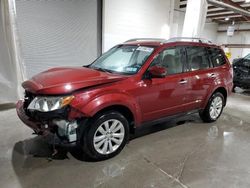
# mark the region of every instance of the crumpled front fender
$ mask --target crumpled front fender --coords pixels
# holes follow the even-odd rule
[[[92,117],[98,112],[108,107],[114,106],[117,105],[123,106],[129,109],[132,113],[134,117],[135,123],[135,125],[137,125],[141,123],[141,112],[138,104],[135,99],[131,96],[121,93],[110,93],[108,94],[104,94],[93,99],[89,102],[86,104],[80,105],[82,104],[78,104],[75,106],[73,106],[83,113],[84,115],[88,117]]]

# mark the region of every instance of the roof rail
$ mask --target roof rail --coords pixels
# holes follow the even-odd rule
[[[211,43],[209,44],[213,43],[209,40],[203,38],[199,38],[185,37],[174,37],[176,38],[171,38],[168,40],[166,41],[169,42],[174,42],[181,41],[192,42],[207,43]]]
[[[129,42],[144,41],[150,41],[165,42],[166,40],[167,39],[157,38],[133,38],[135,39],[131,39],[124,42]]]
[[[145,41],[154,41],[164,43],[183,41],[186,42],[194,42],[205,43],[209,44],[213,43],[209,40],[203,38],[199,38],[185,37],[174,37],[176,38],[171,38],[167,40],[166,39],[158,38],[136,38],[125,41],[125,43],[128,42]]]

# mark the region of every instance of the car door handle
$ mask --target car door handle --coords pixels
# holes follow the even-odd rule
[[[210,78],[215,78],[217,76],[213,73],[212,73],[210,74],[209,75]]]
[[[183,79],[178,82],[181,84],[186,84],[187,82],[188,81]]]

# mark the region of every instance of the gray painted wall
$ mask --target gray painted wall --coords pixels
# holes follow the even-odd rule
[[[100,55],[101,49],[101,17],[100,8],[101,4],[99,0],[20,0],[16,0],[17,22],[18,31],[20,39],[22,56],[26,67],[27,76],[28,78],[42,71],[52,67],[63,66],[79,66],[89,64]]]

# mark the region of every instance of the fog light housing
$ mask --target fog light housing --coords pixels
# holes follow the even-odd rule
[[[78,127],[78,125],[77,121],[73,121],[71,122],[64,120],[55,120],[54,119],[53,124],[57,125],[57,132],[58,136],[66,138],[69,142],[73,142],[77,141],[77,134],[76,130]]]

